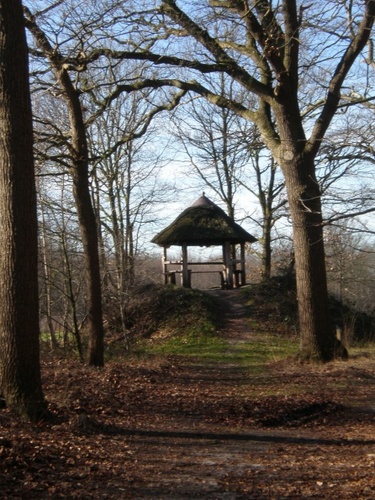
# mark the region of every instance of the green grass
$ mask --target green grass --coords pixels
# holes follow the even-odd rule
[[[219,360],[223,358],[228,346],[226,341],[217,336],[209,334],[207,335],[191,335],[175,336],[157,344],[146,347],[145,353],[149,352],[155,354],[160,354],[174,356],[180,356],[193,357],[201,360],[205,360],[210,362]]]
[[[293,357],[297,354],[299,345],[296,339],[287,337],[269,334],[263,334],[257,336],[253,341],[250,336],[249,342],[241,342],[230,346],[227,356],[229,362],[254,370],[263,366],[272,361]]]
[[[298,349],[298,342],[293,338],[283,335],[260,332],[258,326],[259,319],[251,315],[251,309],[247,321],[251,331],[259,332],[249,337],[249,341],[232,343],[226,340],[220,332],[220,307],[212,296],[197,290],[193,290],[172,286],[155,286],[143,291],[133,299],[134,331],[139,331],[140,322],[145,326],[143,330],[146,334],[136,336],[135,341],[132,345],[130,355],[148,357],[179,356],[184,363],[184,357],[188,363],[233,365],[241,369],[256,372],[262,371],[268,362],[294,356]]]
[[[375,356],[375,343],[373,342],[358,342],[351,345],[348,348],[349,352],[349,356],[350,358],[362,356],[368,357]]]
[[[242,369],[256,373],[262,372],[265,368],[267,363],[294,356],[298,350],[298,340],[269,334],[255,337],[248,342],[230,343],[218,335],[212,334],[199,336],[193,335],[176,336],[157,343],[153,345],[148,345],[144,346],[144,355],[151,354],[165,356],[174,356],[185,357],[189,363],[193,362],[201,365],[214,363],[219,364],[232,365]]]

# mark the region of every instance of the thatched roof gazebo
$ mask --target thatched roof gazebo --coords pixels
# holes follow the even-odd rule
[[[255,238],[236,223],[219,207],[206,197],[204,193],[199,199],[180,214],[171,224],[156,235],[151,241],[163,247],[163,275],[166,283],[176,283],[176,274],[182,274],[182,286],[191,287],[191,273],[198,272],[193,270],[194,266],[202,265],[202,262],[189,262],[187,247],[192,246],[222,246],[223,252],[222,262],[206,262],[205,265],[221,265],[221,284],[223,288],[231,288],[246,284],[245,261],[245,244],[255,242]],[[182,246],[182,259],[178,262],[167,261],[167,249],[171,246]],[[240,246],[240,255],[237,259],[237,246]],[[170,266],[177,266],[178,269],[171,270]]]

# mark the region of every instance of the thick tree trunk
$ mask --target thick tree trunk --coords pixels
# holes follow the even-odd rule
[[[269,214],[264,217],[263,222],[262,248],[262,255],[261,259],[262,263],[262,279],[266,280],[270,279],[271,275],[271,252],[272,254],[271,239],[272,216]]]
[[[85,124],[78,92],[74,89],[69,76],[65,68],[60,68],[56,73],[61,85],[66,91],[66,102],[69,112],[69,117],[71,129],[73,152],[73,166],[71,170],[73,181],[73,194],[76,206],[85,259],[86,273],[87,301],[88,305],[87,326],[89,334],[88,355],[88,365],[100,367],[104,365],[104,336],[102,306],[102,297],[100,267],[98,233],[95,214],[91,198],[91,193],[89,183],[89,172],[88,149]]]
[[[27,47],[24,30],[21,0],[0,0],[0,179],[0,325],[1,387],[8,406],[22,418],[34,421],[44,416],[47,408],[42,392],[39,355],[39,330],[37,253],[38,249],[37,232],[36,201],[33,156],[32,122],[28,75]]]
[[[305,158],[297,159],[284,169],[289,202],[293,225],[293,233],[299,316],[301,339],[300,355],[303,360],[310,360],[329,361],[337,356],[346,357],[347,353],[337,340],[335,334],[335,328],[330,316],[325,264],[325,259],[320,189],[314,174],[313,161]]]
[[[104,336],[102,310],[101,280],[100,271],[97,228],[95,215],[91,201],[88,179],[88,169],[83,161],[84,166],[80,165],[73,170],[73,191],[77,210],[86,266],[86,280],[87,292],[88,314],[87,318],[89,334],[88,357],[88,364],[92,366],[104,366]]]

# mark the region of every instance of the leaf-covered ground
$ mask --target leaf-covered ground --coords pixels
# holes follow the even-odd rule
[[[273,361],[261,372],[251,372],[236,363],[203,363],[193,358],[155,356],[135,361],[109,362],[103,370],[91,369],[76,362],[51,356],[43,356],[44,390],[54,416],[50,423],[21,424],[4,409],[0,410],[0,498],[123,498],[182,499],[315,498],[356,499],[375,498],[375,409],[374,388],[375,368],[373,356],[363,351],[346,362],[336,362],[321,366],[299,366],[287,361]],[[252,332],[245,325],[240,309],[232,308],[222,332],[232,343],[251,341]]]

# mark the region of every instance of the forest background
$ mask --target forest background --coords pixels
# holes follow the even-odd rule
[[[177,37],[174,52],[204,59],[206,55],[197,53],[185,33],[179,36],[166,24],[160,33],[154,3],[108,2],[26,2],[31,64],[31,84],[34,114],[40,237],[42,315],[52,334],[55,328],[78,336],[81,323],[87,316],[87,308],[79,215],[74,194],[74,133],[74,105],[81,108],[87,151],[88,186],[98,231],[103,296],[125,321],[124,300],[133,284],[147,278],[161,280],[158,250],[149,243],[153,235],[167,225],[203,191],[259,239],[250,249],[251,261],[250,280],[285,271],[293,260],[291,221],[283,176],[255,126],[231,110],[215,106],[200,95],[186,90],[172,91],[168,86],[151,84],[136,91],[133,82],[170,77],[176,70],[169,60],[164,67],[146,59],[148,53],[171,49],[173,36]],[[357,61],[345,83],[337,113],[317,156],[317,177],[322,194],[329,287],[336,296],[370,313],[373,306],[374,270],[372,213],[374,209],[373,100],[372,92],[374,76],[371,39]],[[308,131],[324,100],[326,74],[333,72],[361,14],[360,5],[342,6],[330,1],[326,8],[298,7],[305,20],[302,64],[311,64],[301,79],[300,101]],[[224,14],[217,7],[197,6],[192,2],[184,7],[189,15],[196,14],[201,23],[211,24],[214,31],[228,29],[230,43],[241,43],[241,27],[234,28],[230,3],[222,2]],[[250,99],[227,74],[202,72],[203,82],[217,94],[235,100]],[[136,51],[143,52],[145,60],[134,60]],[[190,69],[184,68],[181,74],[188,80]],[[59,75],[64,69],[67,73],[65,82]],[[281,6],[274,5],[276,14]]]
[[[120,319],[120,327],[126,335],[126,300],[154,260],[147,252],[146,242],[159,225],[168,223],[166,204],[203,189],[244,225],[250,222],[259,241],[260,278],[268,280],[275,271],[296,271],[302,358],[326,360],[345,355],[330,317],[326,278],[339,299],[359,303],[365,312],[373,311],[373,264],[371,215],[374,210],[372,124],[373,53],[371,35],[375,9],[374,1],[361,4],[331,2],[323,7],[293,3],[213,1],[203,5],[192,1],[182,9],[173,0],[149,3],[61,1],[24,3],[24,17],[29,38],[30,76],[33,110],[39,227],[41,311],[54,346],[58,344],[57,330],[66,343],[72,337],[83,360],[81,331],[88,330],[88,364],[103,366],[104,326],[110,322],[110,313]],[[183,177],[185,163],[188,173]]]

